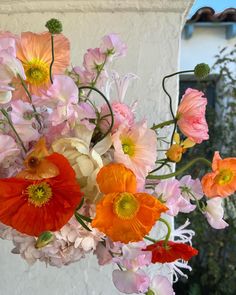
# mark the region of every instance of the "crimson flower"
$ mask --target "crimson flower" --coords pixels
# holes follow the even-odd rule
[[[182,259],[186,261],[190,260],[192,257],[198,254],[198,250],[186,244],[182,243],[177,243],[172,241],[168,241],[166,246],[164,243],[166,242],[163,240],[150,245],[148,245],[144,251],[151,251],[152,253],[152,263],[169,263],[179,259]]]

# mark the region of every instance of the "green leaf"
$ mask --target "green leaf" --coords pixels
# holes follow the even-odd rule
[[[76,209],[76,211],[82,208],[82,207],[84,203],[84,197],[83,197],[80,203]]]
[[[80,213],[79,215],[76,211],[75,214],[74,213],[76,220],[77,218],[77,220],[86,230],[91,231],[91,230],[84,222],[81,218]]]
[[[91,218],[78,213],[77,213],[81,219],[85,220],[87,222],[91,223],[92,221],[92,219]]]

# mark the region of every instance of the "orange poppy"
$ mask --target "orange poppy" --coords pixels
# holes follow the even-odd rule
[[[206,196],[211,198],[212,197],[226,197],[232,194],[236,191],[236,158],[229,158],[221,159],[219,152],[215,152],[212,164],[212,172],[208,173],[202,178],[202,182],[203,190]]]
[[[34,180],[39,180],[41,179],[54,177],[58,175],[59,171],[56,165],[45,158],[51,154],[47,150],[45,138],[41,138],[36,144],[33,151],[27,156],[24,162],[25,166],[25,169],[18,174],[17,177],[29,179]]]
[[[22,63],[25,71],[26,77],[26,82],[29,88],[30,93],[36,95],[41,95],[41,89],[47,89],[50,85],[50,64],[52,60],[51,38],[51,34],[47,32],[39,34],[30,32],[25,32],[21,34],[21,38],[17,42],[17,57]],[[52,69],[52,74],[63,74],[65,70],[68,66],[70,61],[70,46],[69,41],[66,37],[61,34],[56,34],[54,37],[54,61]],[[25,91],[22,87],[16,87],[16,91],[14,91],[14,97],[16,98],[23,97],[27,98]]]
[[[39,180],[32,180],[21,178],[12,178],[0,179],[0,221],[5,224],[10,226],[22,233],[33,236],[37,236],[44,231],[56,231],[63,227],[73,215],[77,206],[81,201],[82,194],[80,191],[80,187],[77,182],[75,172],[65,157],[58,153],[54,153],[45,158],[58,168],[59,174],[56,176],[51,178]]]
[[[92,226],[98,229],[114,241],[119,241],[125,243],[133,242],[142,240],[145,235],[148,234],[153,226],[160,217],[161,213],[166,211],[169,209],[153,196],[146,193],[140,193],[136,191],[136,178],[133,172],[122,164],[115,163],[103,167],[99,172],[97,178],[97,182],[101,192],[105,194],[97,204],[96,209],[96,216],[92,222]]]

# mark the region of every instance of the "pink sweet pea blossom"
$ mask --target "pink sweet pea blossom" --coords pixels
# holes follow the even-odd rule
[[[127,45],[124,43],[123,43],[118,34],[112,33],[108,35],[107,35],[102,38],[102,42],[100,46],[101,52],[111,55],[115,57],[121,56],[125,56],[127,52]]]
[[[112,276],[113,282],[115,286],[119,291],[124,293],[127,294],[137,293],[138,294],[147,292],[150,281],[149,278],[144,272],[140,271],[135,272],[130,270],[124,271],[118,270],[114,270],[112,274]]]
[[[222,205],[222,198],[218,197],[216,197],[207,201],[207,205],[205,209],[205,215],[209,224],[214,228],[217,229],[222,229],[228,226],[228,224],[223,220],[224,212]]]
[[[205,118],[205,114],[207,102],[207,100],[204,96],[203,92],[194,89],[188,88],[183,96],[177,111],[177,116],[178,120],[177,123],[182,133],[195,143],[200,143],[204,140],[206,140],[209,138],[208,131],[208,126]]]
[[[165,277],[160,275],[156,275],[152,280],[149,289],[154,292],[155,295],[174,295],[175,293],[172,287],[172,285],[169,280]]]
[[[201,181],[198,179],[192,179],[190,175],[184,175],[179,181],[182,196],[186,199],[196,200],[194,199],[200,200],[203,196],[204,194],[202,188]]]
[[[191,204],[189,199],[185,199],[181,194],[180,185],[178,180],[174,179],[167,179],[169,180],[164,180],[159,183],[155,188],[155,192],[160,199],[164,201],[165,201],[165,205],[170,209],[167,212],[167,214],[172,216],[176,216],[179,212],[188,213],[192,211],[196,208],[196,206]]]
[[[117,132],[113,134],[112,138],[114,149],[114,157],[115,161],[119,163],[123,163],[126,167],[131,169],[135,174],[137,178],[138,185],[138,189],[142,189],[143,183],[144,185],[144,180],[150,170],[154,167],[157,154],[157,140],[156,135],[154,131],[148,128],[146,122],[134,124],[131,128],[124,126],[120,126]]]
[[[86,70],[90,72],[97,72],[100,67],[104,64],[106,59],[106,55],[105,54],[101,52],[99,48],[96,48],[92,49],[88,49],[86,54],[84,56],[84,60],[83,65]]]
[[[22,101],[23,100],[14,100],[11,104],[12,109],[11,114],[11,119],[17,132],[23,141],[28,142],[36,140],[38,140],[40,136],[37,129],[37,122],[33,114],[34,110],[33,112],[32,106],[30,103]]]
[[[16,155],[19,154],[20,151],[15,141],[11,136],[7,135],[0,134],[0,165],[2,165],[4,160],[7,160],[8,158]]]

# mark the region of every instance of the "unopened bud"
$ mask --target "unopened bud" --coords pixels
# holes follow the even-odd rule
[[[51,20],[50,18],[49,22],[48,20],[45,26],[49,31],[52,34],[60,34],[62,31],[62,23],[57,19],[52,18]]]
[[[208,64],[202,63],[198,64],[197,64],[194,69],[194,74],[196,78],[200,80],[205,78],[209,75],[210,71],[210,66],[209,68]]]
[[[40,249],[38,248],[42,248],[49,244],[54,238],[53,234],[49,231],[44,231],[46,232],[41,233],[38,238],[35,245],[35,248]]]

